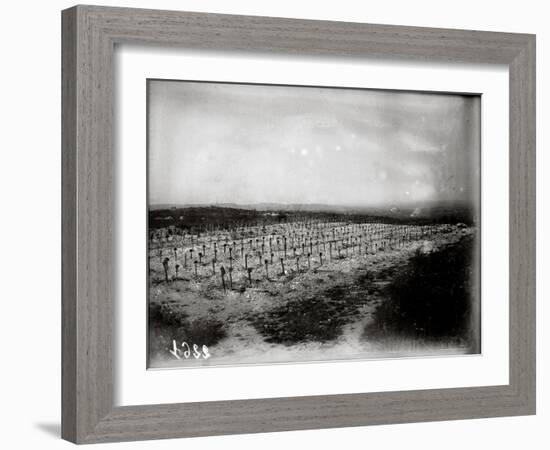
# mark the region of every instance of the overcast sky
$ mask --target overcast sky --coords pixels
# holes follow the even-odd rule
[[[434,201],[475,201],[479,191],[480,119],[480,97],[471,96],[402,92],[377,90],[210,83],[156,80],[148,82],[148,150],[149,204],[278,203],[314,203],[357,206],[401,204],[417,204]]]

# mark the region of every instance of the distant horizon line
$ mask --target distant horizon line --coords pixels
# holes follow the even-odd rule
[[[215,206],[225,206],[229,205],[234,206],[317,206],[331,207],[348,208],[394,207],[418,207],[437,204],[472,204],[467,200],[435,200],[433,201],[405,202],[399,202],[377,203],[358,205],[360,204],[339,204],[315,202],[307,203],[295,203],[273,202],[238,203],[234,202],[215,202],[193,203],[183,203],[169,202],[155,203],[147,204],[149,208],[170,206],[171,207],[192,207]]]

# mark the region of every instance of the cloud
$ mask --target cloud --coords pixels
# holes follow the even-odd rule
[[[151,203],[200,203],[225,202],[243,203],[264,202],[353,204],[358,205],[378,204],[386,202],[467,199],[477,189],[470,187],[480,181],[473,177],[479,152],[479,98],[456,95],[367,90],[166,81],[151,81],[149,85],[149,190]]]

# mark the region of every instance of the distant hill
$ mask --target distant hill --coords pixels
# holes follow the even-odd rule
[[[229,227],[237,225],[252,225],[303,220],[321,220],[334,221],[338,220],[355,221],[362,221],[369,220],[396,223],[460,223],[471,224],[477,221],[475,217],[475,211],[469,205],[449,204],[427,204],[420,206],[415,206],[361,207],[314,204],[293,204],[263,203],[251,205],[240,205],[229,203],[211,205],[155,205],[149,208],[149,228],[159,228],[173,225],[180,228]]]
[[[226,208],[250,210],[263,211],[333,211],[344,212],[354,208],[348,206],[344,206],[320,204],[295,204],[273,203],[244,204],[228,203],[216,203],[214,204],[162,204],[152,205],[148,208],[151,210],[174,209],[191,208],[204,208],[208,207],[219,208]]]

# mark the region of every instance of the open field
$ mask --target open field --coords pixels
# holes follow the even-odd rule
[[[385,218],[359,214],[295,213],[262,212],[221,208],[203,208],[204,222],[198,221],[197,207],[189,211],[190,222],[185,227],[185,213],[178,212],[179,225],[151,229],[149,239],[149,283],[150,365],[154,367],[176,365],[207,365],[344,359],[399,355],[466,353],[476,352],[477,342],[471,338],[470,307],[473,293],[464,291],[458,301],[459,315],[467,326],[455,327],[454,335],[438,335],[418,329],[394,329],[397,315],[391,313],[391,288],[398,275],[421,255],[437,255],[442,251],[470,243],[465,253],[466,269],[473,272],[473,246],[474,228],[463,223],[439,223],[419,218],[406,220],[402,217]],[[210,359],[176,358],[171,352],[174,340],[178,346],[183,342],[208,347]]]

